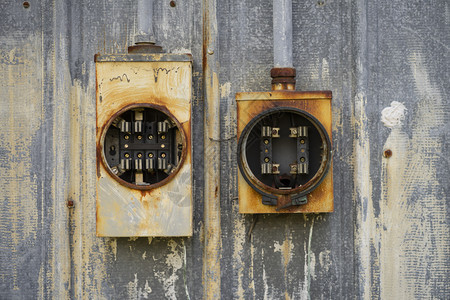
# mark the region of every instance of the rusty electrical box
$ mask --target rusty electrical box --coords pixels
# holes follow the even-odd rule
[[[114,237],[127,236],[192,236],[191,116],[192,57],[187,54],[175,54],[154,53],[148,54],[96,55],[97,101],[97,132],[96,136],[97,158],[97,235]]]
[[[239,212],[244,213],[292,213],[329,212],[333,211],[333,196],[331,134],[331,100],[332,96],[330,91],[310,92],[300,92],[286,89],[267,92],[237,93],[236,98],[237,103],[238,161],[240,171],[238,175],[239,203]]]

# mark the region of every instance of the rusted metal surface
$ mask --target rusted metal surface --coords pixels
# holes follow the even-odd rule
[[[315,92],[273,91],[271,92],[237,93],[236,97],[237,105],[237,117],[238,121],[237,130],[237,138],[239,139],[245,127],[248,123],[262,112],[272,108],[281,107],[294,107],[306,112],[317,118],[322,124],[331,140],[332,129],[331,110],[331,91]],[[286,196],[297,189],[302,190],[307,188],[307,185],[288,191],[281,191],[265,186],[261,186],[264,190],[273,194],[275,190],[283,203],[278,206],[271,206],[262,204],[262,195],[255,191],[245,180],[239,171],[238,178],[239,204],[239,213],[278,213],[287,212],[291,213],[320,212],[332,212],[334,207],[333,202],[333,191],[332,164],[328,172],[320,185],[307,196],[309,203],[302,205],[283,208],[289,200]],[[317,177],[321,173],[319,169],[316,175]],[[254,182],[258,182],[258,178],[253,178]],[[312,184],[313,179],[306,184]]]
[[[270,72],[270,76],[272,77],[272,90],[295,90],[296,78],[295,80],[296,74],[296,70],[293,68],[272,68]]]
[[[97,216],[97,236],[192,236],[192,207],[191,156],[191,115],[190,111],[192,76],[190,61],[170,61],[170,56],[166,54],[169,58],[163,62],[154,61],[112,62],[97,62]],[[183,140],[183,153],[181,161],[174,172],[165,179],[147,187],[134,185],[119,179],[109,168],[105,162],[103,152],[104,146],[102,142],[108,128],[112,121],[125,110],[141,106],[159,109],[175,120],[182,134]]]
[[[162,53],[163,51],[162,47],[154,44],[152,43],[139,43],[128,47],[128,53],[132,54],[137,53]]]
[[[174,169],[173,169],[168,177],[155,183],[148,185],[138,185],[127,182],[116,175],[107,164],[104,151],[104,139],[108,128],[110,127],[114,120],[124,112],[130,109],[141,107],[146,107],[156,109],[162,112],[170,118],[176,125],[179,128],[183,149],[185,149],[192,144],[186,140],[186,134],[183,127],[170,110],[163,106],[156,105],[152,103],[133,103],[123,107],[112,115],[108,122],[98,129],[100,134],[100,140],[97,144],[97,162],[102,164],[104,169],[109,173],[109,175],[121,184],[131,189],[144,190],[151,190],[165,185],[177,175],[181,167],[184,163],[188,152],[183,150],[178,166]]]

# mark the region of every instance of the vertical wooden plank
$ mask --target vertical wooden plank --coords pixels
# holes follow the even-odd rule
[[[237,210],[238,203],[236,181],[237,170],[236,143],[236,119],[234,99],[235,92],[270,91],[270,70],[273,66],[272,49],[272,1],[248,1],[244,3],[236,1],[222,1],[219,5],[219,24],[221,49],[228,49],[220,53],[221,61],[220,84],[221,88],[222,136],[222,226],[223,236],[222,265],[230,266],[223,271],[222,291],[233,295],[236,299],[261,298],[303,299],[312,298],[345,298],[354,293],[353,257],[352,172],[352,135],[350,119],[350,53],[347,44],[350,38],[350,9],[346,2],[326,2],[324,6],[315,1],[293,1],[294,66],[297,70],[297,90],[333,90],[333,119],[335,212],[330,214],[308,215],[258,216],[240,215]],[[256,222],[250,237],[248,233],[256,218]]]
[[[220,196],[220,180],[221,176],[220,171],[220,109],[219,84],[219,55],[217,18],[216,1],[212,0],[204,0],[203,5],[203,55],[204,109],[204,174],[205,178],[204,199],[205,203],[204,214],[204,238],[205,245],[204,249],[203,274],[203,286],[205,299],[217,299],[221,298],[221,266],[220,262],[221,248],[221,222],[220,213],[221,209]]]
[[[449,69],[448,48],[450,37],[443,30],[448,24],[448,5],[436,2],[432,5],[418,1],[406,3],[399,1],[384,1],[376,5],[369,2],[361,4],[361,9],[367,12],[365,35],[367,39],[361,46],[366,49],[366,54],[364,75],[366,79],[365,127],[358,127],[358,135],[367,137],[364,149],[369,154],[365,159],[364,174],[369,174],[368,180],[354,183],[362,187],[366,184],[370,185],[366,199],[361,196],[357,202],[357,210],[360,214],[356,230],[356,245],[359,250],[360,295],[385,298],[447,298],[450,291],[445,279],[449,277],[450,256],[449,252],[450,238],[448,183],[449,174],[448,161],[443,154],[448,151],[449,117],[448,93]],[[385,150],[390,150],[391,156],[382,157]]]

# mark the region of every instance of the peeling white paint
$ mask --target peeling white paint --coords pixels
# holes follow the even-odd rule
[[[386,127],[391,128],[395,127],[396,126],[400,126],[405,117],[406,108],[403,104],[403,103],[395,101],[391,101],[390,107],[387,107],[382,110],[381,116],[381,120]]]
[[[321,80],[322,88],[325,89],[329,89],[331,85],[330,82],[330,75],[329,66],[328,62],[326,58],[322,58],[321,75]]]
[[[109,244],[111,248],[111,250],[114,256],[114,260],[117,261],[117,238],[110,238],[109,240]]]
[[[375,222],[374,217],[372,191],[372,182],[370,174],[370,143],[367,126],[367,116],[365,110],[367,103],[367,98],[364,92],[359,92],[354,99],[354,125],[357,135],[354,140],[354,151],[355,155],[354,168],[354,176],[355,200],[358,204],[356,214],[356,228],[354,245],[356,249],[360,267],[358,271],[359,275],[361,297],[365,299],[372,298],[371,286],[372,282],[372,262],[374,258],[371,251],[374,234]],[[358,68],[362,68],[362,63],[358,58]]]
[[[167,268],[165,271],[159,271],[155,273],[155,277],[161,282],[164,288],[164,292],[166,299],[177,299],[177,296],[175,288],[176,284],[179,279],[177,272],[179,270],[183,267],[183,259],[184,255],[180,251],[178,243],[171,239],[168,243],[170,250],[169,254],[167,254],[165,261]]]
[[[326,274],[330,269],[331,267],[333,262],[331,256],[331,251],[329,250],[324,250],[319,253],[319,261],[320,267]]]
[[[315,218],[313,216],[312,219],[311,224],[309,228],[309,234],[307,242],[305,240],[304,247],[305,254],[304,259],[304,276],[303,287],[300,294],[300,299],[307,300],[311,299],[310,293],[310,289],[311,279],[315,277],[315,267],[316,263],[315,256],[311,249],[312,236],[314,225]]]
[[[186,48],[180,47],[181,48],[177,48],[171,51],[171,53],[176,54],[191,54],[191,50]]]
[[[145,281],[145,284],[143,288],[140,288],[138,284],[138,280],[137,273],[135,273],[134,276],[134,280],[128,282],[127,287],[127,289],[128,299],[133,300],[144,299],[148,299],[149,295],[152,291],[152,290],[148,283],[148,280]]]
[[[233,260],[233,268],[236,269],[237,275],[237,289],[234,296],[240,299],[244,299],[244,294],[245,290],[243,284],[244,272],[244,268],[245,264],[243,260],[244,243],[246,235],[245,224],[245,219],[241,215],[237,214],[236,218],[234,219],[233,234],[234,238],[233,247],[233,252],[232,256]],[[238,211],[238,205],[237,201],[233,203],[233,211]]]
[[[220,86],[220,97],[222,98],[226,98],[230,96],[231,92],[231,82],[227,82],[221,85]]]

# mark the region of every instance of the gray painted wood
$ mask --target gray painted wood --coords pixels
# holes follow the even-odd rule
[[[258,216],[251,237],[246,236],[254,217],[238,214],[237,189],[235,92],[269,91],[272,63],[272,1],[228,1],[217,1],[218,58],[221,117],[220,157],[221,161],[221,235],[220,262],[222,298],[262,299],[371,298],[449,298],[447,279],[450,275],[449,166],[449,65],[449,3],[444,1],[425,2],[421,1],[293,1],[293,53],[298,90],[333,90],[333,121],[335,212],[330,214]],[[155,1],[155,39],[169,52],[192,52],[194,59],[193,101],[194,189],[194,235],[191,239],[97,238],[95,232],[95,81],[94,53],[125,53],[136,31],[136,1],[53,1],[33,2],[27,10],[17,0],[0,3],[0,64],[1,88],[0,205],[0,299],[42,298],[151,299],[159,298],[200,299],[204,294],[202,271],[204,263],[203,141],[202,1],[177,1],[174,8],[166,1]],[[381,122],[382,110],[399,101],[406,109],[402,125],[390,129]],[[394,154],[388,159],[381,156],[388,147]],[[68,198],[76,203],[73,209],[66,208]]]

